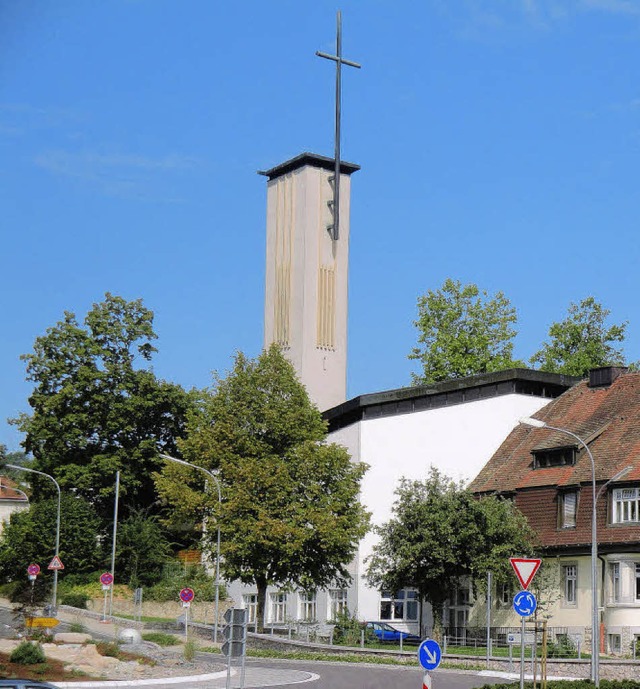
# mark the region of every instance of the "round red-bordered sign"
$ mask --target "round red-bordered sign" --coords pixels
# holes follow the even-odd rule
[[[114,580],[114,576],[109,572],[104,572],[100,577],[100,581],[103,585],[108,586],[112,584]]]
[[[192,601],[194,597],[194,593],[193,589],[189,588],[183,588],[180,592],[179,596],[180,596],[181,601],[186,603]]]
[[[27,569],[28,574],[34,576],[39,574],[41,570],[39,565],[37,564],[30,564]]]

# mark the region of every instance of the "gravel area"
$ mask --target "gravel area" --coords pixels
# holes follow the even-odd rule
[[[218,672],[225,670],[227,665],[213,656],[207,657],[203,654],[199,654],[191,661],[186,661],[183,656],[182,649],[168,649],[149,642],[142,642],[141,644],[120,646],[122,650],[132,653],[142,655],[151,660],[153,664],[142,663],[137,661],[121,662],[108,669],[104,674],[104,679],[115,680],[148,679],[206,674]]]

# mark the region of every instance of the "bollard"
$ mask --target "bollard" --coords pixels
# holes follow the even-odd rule
[[[362,649],[364,649],[365,631],[363,628],[361,631],[361,636],[360,645]]]

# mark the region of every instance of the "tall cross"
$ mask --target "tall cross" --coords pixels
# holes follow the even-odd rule
[[[340,162],[340,148],[341,134],[340,130],[341,118],[341,69],[343,64],[357,68],[361,68],[361,65],[355,62],[347,60],[342,57],[342,28],[341,13],[338,9],[337,16],[336,47],[336,55],[331,55],[317,50],[316,55],[336,62],[336,86],[335,109],[335,163],[333,183],[333,199],[329,204],[333,212],[333,224],[328,228],[334,241],[339,238]]]

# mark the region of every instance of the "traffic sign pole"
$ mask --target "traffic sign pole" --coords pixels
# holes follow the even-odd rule
[[[425,672],[423,678],[422,689],[432,689],[432,680],[431,675],[427,672]]]

